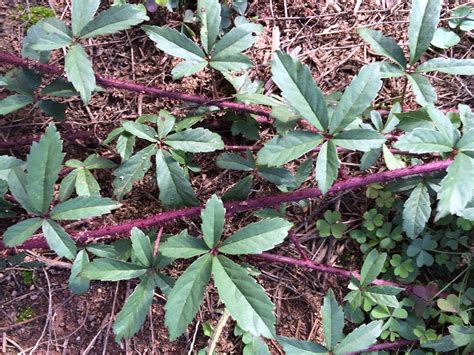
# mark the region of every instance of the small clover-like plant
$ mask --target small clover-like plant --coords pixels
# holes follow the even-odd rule
[[[32,217],[11,226],[6,230],[3,236],[3,242],[6,246],[11,247],[20,245],[34,234],[41,228],[44,236],[50,248],[56,252],[59,256],[74,260],[76,256],[77,250],[74,242],[67,232],[57,223],[58,221],[79,220],[98,216],[109,213],[119,205],[109,198],[103,198],[99,196],[80,196],[60,203],[51,208],[50,204],[53,200],[55,187],[64,157],[62,150],[63,143],[54,125],[50,125],[39,142],[34,142],[27,157],[26,174],[22,166],[16,166],[10,169],[8,176],[9,189],[16,200]]]
[[[414,239],[408,248],[406,252],[408,257],[416,258],[416,262],[418,267],[427,266],[431,266],[434,261],[434,257],[429,253],[438,246],[438,243],[432,239],[432,237],[428,234],[424,234],[422,238],[418,238]]]
[[[415,272],[415,267],[413,263],[413,260],[409,258],[404,258],[399,254],[395,254],[391,257],[390,261],[390,265],[394,268],[394,273],[395,275],[401,277],[399,278],[405,279],[409,277],[411,273]]]
[[[341,238],[348,227],[348,225],[343,223],[338,222],[341,220],[342,216],[339,211],[335,211],[327,210],[324,214],[324,219],[319,219],[316,223],[316,227],[321,237],[327,237],[332,236],[336,238]]]
[[[359,128],[360,117],[375,98],[382,85],[380,68],[380,64],[366,65],[354,78],[343,94],[335,109],[331,110],[326,103],[322,93],[312,78],[309,68],[287,54],[276,50],[272,64],[272,79],[282,91],[282,95],[287,101],[291,108],[310,123],[318,132],[298,130],[292,130],[283,136],[278,136],[267,142],[259,152],[257,158],[257,164],[277,167],[300,157],[321,145],[316,162],[316,179],[319,188],[323,193],[327,192],[337,177],[340,164],[337,151],[337,146],[351,150],[368,151],[381,147],[385,140],[384,135],[372,129]]]
[[[98,169],[108,169],[116,167],[116,164],[107,158],[101,157],[95,154],[89,156],[82,162],[76,159],[71,159],[65,162],[65,166],[74,169],[62,179],[59,192],[59,200],[63,201],[69,198],[75,190],[78,196],[100,196],[100,186],[91,171]]]
[[[466,188],[466,186],[474,186],[474,175],[470,172],[474,171],[474,116],[467,106],[461,105],[459,114],[462,125],[462,130],[458,130],[451,120],[439,110],[430,105],[425,108],[431,125],[427,127],[416,128],[400,137],[394,147],[413,153],[435,153],[454,156],[454,160],[447,170],[447,174],[441,182],[441,187],[438,191],[438,202],[436,220],[451,214],[469,219],[474,218],[474,214],[469,206],[474,196],[474,189]],[[422,199],[425,205],[429,199],[426,192],[420,187],[418,194],[423,194]],[[423,214],[429,211],[425,206]],[[421,221],[427,221],[426,214]]]
[[[155,44],[157,48],[172,56],[184,59],[185,60],[173,68],[172,73],[174,79],[192,75],[203,69],[208,65],[221,72],[245,70],[252,67],[252,63],[248,57],[241,53],[251,47],[262,30],[262,25],[250,23],[244,23],[232,29],[219,39],[221,19],[221,6],[218,0],[198,0],[197,11],[201,24],[200,36],[202,48],[184,34],[172,28],[153,26],[141,26]]]
[[[266,219],[250,224],[223,240],[222,236],[225,220],[225,209],[222,202],[217,196],[213,195],[207,202],[201,214],[202,223],[201,228],[203,235],[202,239],[191,236],[184,231],[180,235],[170,238],[163,243],[160,249],[163,255],[175,258],[191,258],[199,256],[178,279],[169,296],[165,308],[165,323],[168,329],[170,339],[174,340],[184,332],[195,316],[203,300],[205,290],[212,276],[220,298],[233,319],[237,321],[240,327],[256,336],[271,338],[275,336],[275,324],[274,306],[262,288],[249,273],[247,269],[231,260],[228,256],[237,255],[258,254],[279,244],[285,239],[292,224],[281,218]]]
[[[180,158],[179,152],[196,153],[211,152],[224,148],[224,143],[219,135],[203,128],[192,128],[176,131],[176,118],[165,110],[161,110],[158,115],[149,115],[141,116],[135,121],[123,121],[120,127],[111,132],[105,142],[109,142],[114,139],[118,138],[116,147],[122,157],[123,161],[119,168],[114,171],[115,178],[113,182],[114,194],[120,199],[131,190],[134,182],[141,180],[152,165],[151,158],[155,156],[156,168],[156,177],[159,190],[159,198],[166,208],[188,205],[196,205],[198,201],[192,186],[178,162]],[[130,156],[133,151],[136,137],[152,143],[135,154]],[[149,124],[155,125],[156,129],[150,126]]]
[[[461,38],[459,34],[470,31],[474,30],[474,9],[468,6],[463,5],[456,8],[451,14],[451,16],[448,21],[448,24],[451,30],[447,28],[443,27],[437,28],[432,39],[431,44],[437,48],[446,49],[454,46],[460,42]]]
[[[48,57],[51,50],[67,48],[65,59],[65,72],[68,79],[79,93],[84,103],[88,104],[92,93],[96,87],[96,81],[92,65],[80,41],[102,35],[111,34],[128,29],[148,19],[144,5],[116,5],[94,16],[100,4],[100,0],[73,0],[71,8],[71,27],[67,26],[64,22],[56,18],[48,18],[40,21],[29,29],[23,44],[22,55],[34,59],[43,59]]]
[[[254,177],[257,175],[265,180],[278,186],[279,189],[283,191],[293,190],[301,186],[311,173],[313,162],[308,160],[301,164],[294,175],[287,169],[280,167],[271,167],[259,165],[255,160],[251,152],[247,150],[244,157],[240,154],[226,152],[219,155],[216,160],[216,165],[220,168],[235,171],[249,172],[251,174],[243,178],[224,194],[223,200],[244,199],[249,194],[253,185]]]
[[[20,109],[33,103],[42,111],[47,115],[59,120],[64,119],[65,113],[67,106],[64,104],[44,97],[68,97],[78,95],[73,86],[62,78],[58,78],[46,86],[39,92],[38,91],[41,84],[41,75],[29,69],[13,69],[4,76],[0,76],[0,85],[11,91],[15,92],[16,94],[8,96],[4,99],[0,101],[0,115],[5,115]]]
[[[86,249],[93,254],[102,256],[84,264],[77,270],[72,269],[72,273],[83,279],[88,280],[114,281],[138,279],[141,280],[126,300],[122,308],[116,317],[113,327],[117,342],[124,338],[131,338],[142,326],[149,312],[153,299],[155,288],[159,288],[163,293],[168,296],[175,280],[163,274],[159,270],[169,265],[173,260],[162,255],[159,250],[154,250],[153,246],[148,235],[136,227],[131,230],[131,251],[130,256],[132,261],[127,261],[128,255],[124,258],[122,253],[118,253],[116,248],[110,245],[99,248],[94,246]]]
[[[360,313],[362,309],[368,313],[374,306],[384,306],[392,308],[398,308],[400,304],[395,296],[404,290],[398,287],[385,285],[370,285],[377,277],[381,273],[387,258],[387,253],[379,253],[374,248],[366,257],[362,267],[359,280],[352,277],[348,287],[352,290],[344,298],[348,303],[348,309],[349,313]]]
[[[318,354],[334,354],[357,353],[366,349],[370,346],[374,344],[381,333],[383,322],[378,320],[362,325],[345,336],[343,332],[344,324],[344,314],[333,293],[331,288],[324,298],[324,303],[322,309],[322,325],[325,343],[321,344],[284,337],[279,337],[278,340],[287,355]]]
[[[448,327],[449,335],[443,337],[439,339],[428,339],[429,341],[421,343],[422,348],[430,348],[435,350],[435,351],[444,353],[447,352],[451,352],[462,347],[464,349],[460,353],[463,355],[473,354],[474,350],[474,327],[470,325],[468,326],[456,325],[452,325]]]
[[[423,106],[434,103],[437,98],[436,93],[425,74],[431,72],[441,72],[456,75],[474,75],[474,59],[433,58],[419,65],[414,69],[411,67],[417,64],[423,54],[427,51],[435,33],[439,19],[442,0],[413,0],[410,15],[408,34],[409,49],[410,55],[409,62],[405,57],[404,53],[402,49],[393,38],[385,37],[381,32],[366,28],[360,28],[358,31],[359,35],[367,42],[375,53],[388,58],[395,63],[382,66],[383,77],[406,77],[410,83],[415,94],[417,103]]]
[[[400,324],[398,320],[407,318],[408,314],[407,310],[401,307],[399,308],[390,308],[386,306],[378,305],[372,309],[370,313],[372,318],[384,320],[384,323],[380,337],[382,339],[388,339],[389,337],[390,341],[394,341],[400,336],[398,332],[400,328]]]
[[[382,226],[384,222],[384,220],[383,215],[379,213],[376,209],[371,209],[371,210],[364,212],[363,217],[364,220],[363,225],[368,231],[373,231]]]

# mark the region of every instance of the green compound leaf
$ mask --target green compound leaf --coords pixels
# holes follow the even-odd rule
[[[157,142],[157,132],[152,128],[146,125],[139,123],[130,121],[126,121],[122,123],[122,127],[128,132],[133,135],[139,138],[144,139],[150,142]]]
[[[114,172],[115,179],[113,180],[114,194],[119,200],[123,198],[125,194],[132,190],[133,183],[142,179],[151,166],[150,157],[156,153],[156,148],[154,145],[150,145],[128,159],[117,169]]]
[[[410,194],[404,205],[403,212],[403,229],[409,238],[415,239],[423,230],[431,214],[431,206],[428,188],[423,183],[419,183],[416,187]]]
[[[292,226],[291,223],[281,218],[272,218],[250,224],[241,229],[225,240],[219,248],[219,252],[232,255],[247,254],[258,254],[266,250],[268,250],[283,242]]]
[[[116,202],[108,198],[104,198],[97,196],[79,196],[56,205],[50,212],[50,217],[55,220],[79,220],[98,216],[109,213],[114,209],[118,208],[119,206]]]
[[[32,206],[37,213],[44,213],[49,210],[49,206],[53,198],[54,188],[64,157],[64,153],[62,153],[62,142],[58,133],[54,125],[50,125],[39,142],[33,142],[27,160],[27,171],[28,169],[26,189],[28,196]]]
[[[368,285],[373,281],[374,281],[381,272],[383,268],[387,255],[386,253],[379,254],[374,248],[366,257],[363,264],[360,275],[360,283],[363,288]]]
[[[448,167],[446,176],[441,182],[441,188],[438,192],[438,203],[436,219],[437,220],[449,214],[459,214],[473,198],[474,174],[471,173],[474,171],[474,159],[471,158],[463,153],[458,153],[452,164]]]
[[[225,213],[226,211],[221,200],[215,195],[212,195],[210,199],[206,203],[205,207],[201,213],[201,229],[203,234],[203,238],[205,242],[209,248],[213,248],[219,241],[221,237],[223,231],[225,220]]]
[[[415,94],[416,101],[419,105],[424,106],[434,103],[437,99],[436,91],[435,90],[426,77],[422,75],[417,73],[407,75],[407,77]]]
[[[344,314],[341,308],[338,304],[333,293],[332,289],[330,289],[324,298],[324,303],[322,309],[322,323],[325,343],[328,349],[333,349],[337,344],[344,336],[343,334],[344,322]]]
[[[160,247],[160,251],[163,255],[174,258],[189,258],[207,253],[210,249],[203,240],[188,235],[185,230],[178,235],[170,238],[165,241]]]
[[[14,166],[10,171],[8,175],[8,185],[11,192],[13,196],[28,213],[33,214],[39,214],[32,205],[27,192],[27,178],[23,168],[19,166]]]
[[[407,63],[402,49],[395,40],[389,37],[385,37],[382,33],[378,31],[365,28],[361,28],[357,30],[357,31],[360,36],[370,45],[372,50],[377,54],[387,57],[391,59],[403,68],[406,68]]]
[[[79,196],[100,196],[100,187],[97,181],[90,171],[91,170],[85,169],[79,169],[75,181],[75,187],[76,191]]]
[[[76,256],[76,247],[74,242],[64,229],[59,225],[53,221],[44,219],[42,224],[42,228],[44,236],[45,237],[50,248],[56,252],[56,254],[62,257],[65,257],[70,260],[74,260]]]
[[[282,166],[284,164],[300,157],[313,149],[323,141],[323,137],[321,135],[307,131],[291,131],[286,135],[281,137],[279,136],[275,137],[266,143],[262,149],[258,152],[257,159],[257,163],[260,165],[266,165],[270,167]]]
[[[87,252],[84,250],[80,250],[77,254],[72,266],[71,270],[71,274],[68,281],[68,286],[72,293],[76,295],[80,295],[86,293],[90,286],[90,280],[86,278],[81,275],[82,270],[89,264],[89,260]]]
[[[157,179],[159,190],[159,196],[160,200],[166,208],[179,207],[187,205],[195,205],[199,202],[189,181],[184,174],[184,171],[168,152],[160,149],[156,155],[156,163]]]
[[[82,276],[92,280],[111,281],[127,280],[138,277],[145,274],[147,270],[143,265],[136,264],[118,260],[102,258],[95,259],[85,267],[81,274]]]
[[[220,28],[221,18],[221,6],[218,0],[199,0],[197,6],[197,13],[200,19],[201,23],[200,36],[202,45],[208,54],[211,52],[218,37]]]
[[[65,59],[65,71],[68,79],[79,93],[83,102],[87,105],[90,101],[91,95],[96,85],[96,81],[93,69],[92,64],[82,46],[78,44],[73,44],[67,52]]]
[[[0,100],[0,115],[6,115],[30,104],[33,103],[33,99],[31,97],[22,95],[11,95],[6,98],[2,100]]]
[[[20,222],[11,226],[7,229],[3,235],[3,243],[8,247],[14,247],[20,245],[33,235],[42,225],[42,218],[32,218]]]
[[[417,153],[421,154],[426,153],[436,153],[449,152],[453,150],[452,144],[446,136],[440,132],[432,129],[416,128],[413,131],[400,137],[394,145],[396,148],[413,153]]]
[[[80,32],[80,37],[83,39],[101,35],[111,34],[128,29],[144,21],[149,20],[148,16],[146,15],[146,11],[143,5],[131,5],[128,4],[124,5],[114,6],[102,12],[91,21],[84,26]]]
[[[319,188],[323,194],[326,194],[332,185],[335,180],[337,179],[340,162],[337,153],[336,146],[332,140],[327,140],[322,146],[317,158],[316,165],[316,180]]]
[[[231,316],[235,319],[244,330],[249,332],[256,336],[263,336],[267,338],[274,338],[275,334],[275,324],[274,306],[266,294],[263,288],[250,276],[244,268],[224,256],[212,257],[212,272],[214,276],[214,283],[217,288],[220,298],[224,303]]]
[[[346,127],[362,114],[376,97],[382,85],[380,68],[379,64],[375,63],[364,66],[357,75],[353,79],[351,83],[346,89],[329,121],[329,130],[331,134],[337,133]]]
[[[147,267],[151,267],[154,261],[153,250],[149,237],[142,231],[135,227],[131,231],[131,237],[132,247],[133,253],[137,260],[143,265]]]
[[[27,38],[30,37],[29,45],[33,50],[40,51],[44,51],[62,48],[72,44],[72,32],[63,22],[55,18],[47,18],[40,21],[33,26],[37,32],[33,38],[29,36],[28,32]]]
[[[100,4],[100,0],[76,0],[72,2],[71,14],[72,30],[74,35],[78,36],[83,28],[85,26],[92,20],[94,15],[98,9]]]
[[[193,129],[189,129],[169,135],[168,135],[164,141],[165,143],[173,148],[187,152],[197,153],[202,152],[211,152],[225,148],[224,147],[224,143],[219,135],[203,128],[197,128]]]
[[[172,341],[179,337],[186,329],[196,314],[204,298],[204,292],[211,276],[212,264],[212,256],[208,254],[202,256],[190,265],[183,274],[179,277],[169,295],[168,300],[165,306],[165,323],[169,332],[169,338]]]
[[[274,55],[272,65],[272,79],[282,91],[282,95],[296,111],[318,129],[323,130],[328,127],[328,114],[326,104],[322,93],[314,81],[308,68],[294,58],[287,54],[277,51]]]
[[[378,132],[372,130],[364,129],[354,129],[341,132],[334,136],[331,140],[335,145],[348,149],[362,151],[366,152],[381,147],[384,142],[386,141],[385,136]]]
[[[410,14],[408,34],[410,57],[410,64],[414,64],[428,48],[433,37],[438,23],[441,9],[441,0],[413,0]]]
[[[474,75],[474,59],[462,59],[440,58],[434,58],[423,63],[417,67],[416,72],[420,73],[436,71],[456,75]]]
[[[253,171],[256,167],[255,162],[252,158],[251,153],[247,153],[246,159],[239,154],[235,153],[227,153],[227,152],[219,155],[216,160],[216,164],[219,168],[231,170],[242,171]]]
[[[151,40],[154,41],[157,48],[170,55],[187,60],[190,60],[196,62],[205,62],[205,55],[201,48],[200,48],[191,40],[183,34],[173,29],[155,26],[141,26]]]
[[[145,275],[142,279],[133,292],[126,300],[114,323],[113,328],[116,342],[119,342],[123,339],[130,339],[142,326],[150,309],[153,299],[155,285],[155,281],[152,275]]]
[[[224,201],[245,200],[250,193],[253,185],[253,177],[250,175],[245,177],[239,181],[223,194],[222,199]]]
[[[213,51],[211,61],[218,61],[216,62],[224,61],[228,58],[234,58],[242,52],[252,46],[257,39],[257,36],[263,31],[263,27],[260,25],[251,23],[247,23],[233,28],[220,39],[216,44]]]

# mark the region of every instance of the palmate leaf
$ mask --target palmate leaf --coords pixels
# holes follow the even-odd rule
[[[207,253],[210,249],[203,240],[188,235],[185,230],[178,235],[174,237],[168,239],[160,246],[160,250],[163,255],[168,256],[174,258],[189,258]]]
[[[223,194],[222,199],[224,201],[243,200],[247,198],[251,191],[253,184],[253,177],[250,175],[245,177],[239,181]]]
[[[128,133],[128,132],[126,133],[120,134],[117,140],[116,147],[116,149],[123,161],[129,160],[133,152],[133,148],[134,148],[136,140],[135,136]]]
[[[193,129],[189,129],[169,135],[165,138],[164,143],[174,148],[182,151],[195,153],[204,152],[210,152],[224,148],[224,143],[219,135],[203,128],[197,128]]]
[[[221,200],[215,195],[212,195],[210,199],[206,203],[205,207],[201,213],[201,229],[203,234],[203,238],[205,242],[209,248],[213,248],[219,241],[221,237],[223,231],[225,219],[225,213],[226,211]]]
[[[34,101],[31,97],[23,95],[10,95],[4,99],[0,100],[0,115],[6,115],[30,104]]]
[[[396,63],[403,68],[406,68],[407,62],[404,54],[402,49],[393,38],[385,37],[381,32],[374,30],[366,28],[361,28],[357,30],[357,31],[360,36],[370,45],[372,50],[376,53],[383,56],[387,57],[391,59]]]
[[[140,123],[129,121],[124,121],[126,122],[122,122],[122,126],[125,130],[126,131],[135,136],[139,138],[144,139],[150,142],[157,142],[157,132],[152,128],[146,125]]]
[[[418,66],[415,71],[419,73],[436,71],[456,75],[474,75],[474,59],[463,59],[441,58],[435,58],[427,61]]]
[[[98,216],[109,213],[114,209],[120,206],[114,201],[108,198],[103,198],[99,196],[80,196],[73,199],[68,200],[57,205],[50,211],[50,217],[55,220],[79,220]]]
[[[416,101],[419,105],[424,106],[434,103],[437,99],[437,95],[435,90],[426,77],[422,75],[417,73],[416,73],[406,75],[411,85],[412,89],[415,94]]]
[[[256,167],[255,162],[252,157],[251,153],[247,153],[246,159],[239,154],[235,153],[227,153],[227,152],[219,155],[216,160],[216,164],[219,168],[231,170],[244,171],[253,171]]]
[[[79,169],[75,181],[75,187],[76,191],[79,196],[100,196],[100,187],[96,179],[88,169]]]
[[[323,194],[326,194],[332,185],[335,180],[337,179],[340,162],[337,153],[336,146],[332,140],[327,140],[322,146],[317,158],[316,163],[316,180],[319,188]]]
[[[274,322],[275,324],[274,306],[266,294],[264,290],[248,273],[244,268],[224,256],[217,256],[212,258],[212,271],[214,278],[214,283],[217,288],[220,298],[224,303],[231,316],[235,319],[244,330],[249,332],[256,336],[263,336],[267,338],[274,338],[275,334]]]
[[[280,218],[272,218],[250,224],[241,229],[225,240],[219,248],[219,252],[232,255],[247,254],[258,254],[266,250],[268,250],[283,242],[292,226],[290,222]]]
[[[346,89],[329,121],[329,132],[332,134],[337,132],[345,128],[354,120],[363,113],[375,98],[382,85],[380,66],[379,64],[373,63],[363,67],[357,75],[353,79],[350,84]]]
[[[79,34],[82,39],[88,38],[100,35],[112,34],[120,31],[128,29],[144,21],[149,20],[148,16],[146,15],[146,11],[143,5],[132,5],[126,4],[124,5],[120,5],[114,6],[102,12],[91,21],[86,24],[81,30]]]
[[[114,333],[116,334],[115,341],[119,342],[124,338],[129,339],[140,329],[144,322],[152,304],[155,286],[155,281],[152,275],[145,275],[142,279],[133,292],[127,299],[117,316],[113,326]]]
[[[79,93],[83,102],[87,105],[90,100],[91,94],[96,85],[96,81],[93,69],[92,64],[82,46],[78,44],[74,44],[69,49],[65,57],[65,71],[68,79]]]
[[[72,3],[71,14],[72,30],[74,35],[78,36],[85,25],[91,21],[98,8],[100,4],[100,0],[73,0]]]
[[[3,235],[3,243],[8,247],[12,247],[20,245],[33,235],[42,225],[42,218],[31,218],[13,225],[8,228]]]
[[[72,171],[62,179],[60,186],[59,193],[59,201],[62,202],[68,199],[73,193],[75,188],[76,178],[79,171],[80,170],[74,170]]]
[[[147,267],[151,267],[154,261],[153,250],[150,239],[145,233],[138,228],[134,227],[131,231],[131,237],[130,237],[132,245],[132,251],[134,256],[138,261],[138,262]]]
[[[27,193],[32,206],[37,213],[44,213],[49,210],[49,206],[53,198],[54,186],[58,176],[64,156],[62,152],[62,142],[58,133],[54,125],[49,125],[39,142],[33,142],[27,160],[27,171],[28,169],[26,188]]]
[[[308,341],[304,341],[286,337],[277,337],[278,341],[282,346],[284,350],[286,355],[304,355],[325,354],[329,354],[329,350],[323,346],[319,344],[312,342]]]
[[[282,96],[287,100],[294,109],[319,130],[325,130],[328,126],[328,115],[325,101],[321,91],[314,81],[308,68],[298,61],[287,54],[277,51],[274,55],[272,65],[272,79],[278,86],[282,92]]]
[[[358,352],[363,350],[374,344],[376,340],[382,331],[383,321],[373,321],[368,324],[365,324],[357,328],[345,337],[332,351],[336,354],[354,352]]]
[[[232,55],[225,56],[219,56],[217,59],[213,57],[209,63],[211,67],[222,72],[239,71],[251,68],[253,65],[252,61],[246,56],[242,54],[237,53]]]
[[[62,227],[53,221],[45,219],[42,224],[42,228],[44,236],[47,241],[49,247],[56,252],[56,254],[62,257],[65,257],[70,260],[74,260],[76,256],[76,247],[74,242],[71,238]]]
[[[378,132],[372,130],[364,129],[352,129],[339,133],[330,140],[337,146],[352,150],[364,151],[364,152],[379,148],[386,141],[385,136]]]
[[[119,200],[123,198],[125,194],[132,190],[133,183],[142,179],[151,166],[150,157],[156,153],[156,148],[154,145],[150,145],[128,159],[117,169],[114,172],[115,179],[113,180],[114,194]]]
[[[13,196],[28,213],[33,214],[37,213],[32,205],[29,197],[27,191],[27,178],[25,173],[22,167],[16,166],[11,169],[8,175],[8,185],[11,192]]]
[[[276,185],[281,186],[279,185],[288,186],[294,186],[296,183],[295,177],[291,173],[290,171],[284,168],[260,166],[258,170],[259,175],[268,181]]]
[[[85,159],[83,163],[84,167],[89,170],[98,169],[115,168],[116,164],[112,161],[106,158],[101,157],[95,154],[92,154]]]
[[[165,138],[175,127],[176,122],[176,118],[167,111],[165,110],[160,110],[159,115],[156,119],[156,122],[158,134],[158,138],[161,139]]]
[[[360,283],[361,287],[365,287],[375,280],[378,275],[380,274],[383,268],[387,255],[386,253],[378,253],[376,249],[373,249],[366,257],[363,264],[360,274]]]
[[[159,189],[159,196],[160,200],[166,208],[177,207],[188,205],[195,205],[199,202],[189,181],[184,174],[184,171],[168,152],[161,149],[156,154],[156,169],[157,181]]]
[[[458,153],[453,162],[448,168],[446,177],[441,182],[441,188],[438,192],[438,203],[436,219],[437,220],[449,214],[459,214],[473,198],[474,175],[472,173],[474,170],[474,159],[471,158],[463,153]]]
[[[0,180],[8,181],[8,176],[10,172],[13,168],[22,166],[25,163],[21,160],[10,156],[4,155],[0,155]]]
[[[165,307],[165,323],[168,329],[170,341],[172,341],[179,337],[185,330],[196,314],[203,300],[205,289],[210,280],[212,267],[212,257],[209,253],[202,256],[192,263],[180,277],[179,277],[169,295]]]
[[[73,294],[78,295],[84,294],[89,288],[90,284],[90,280],[86,278],[81,275],[82,270],[88,265],[89,261],[88,255],[85,250],[80,250],[77,254],[71,269],[71,273],[68,281],[68,285]]]
[[[410,55],[410,64],[414,64],[428,48],[433,37],[438,23],[441,9],[441,0],[413,0],[410,14],[408,34]]]
[[[179,63],[172,69],[171,73],[174,80],[177,80],[182,78],[186,76],[190,76],[200,71],[206,67],[208,63],[207,62],[207,61],[186,60],[180,63]]]
[[[270,167],[279,166],[300,157],[313,149],[323,141],[323,137],[319,134],[307,131],[291,131],[286,135],[282,137],[278,136],[265,143],[264,147],[258,151],[257,162],[260,165],[265,165]]]
[[[453,147],[461,134],[459,132],[449,118],[445,115],[439,110],[432,105],[430,105],[425,108],[430,118],[433,122],[438,130],[447,138]]]
[[[155,42],[156,47],[161,50],[170,55],[187,60],[198,62],[206,61],[204,51],[191,40],[183,34],[173,29],[155,26],[141,26],[151,40]]]
[[[206,52],[206,53],[210,54],[213,47],[219,34],[220,25],[221,21],[221,7],[218,0],[199,0],[197,6],[197,12],[201,22],[200,36],[202,45]]]
[[[400,137],[394,145],[396,148],[413,153],[423,154],[424,153],[437,153],[450,152],[453,148],[450,141],[440,132],[432,129],[416,128],[414,130]]]
[[[419,183],[416,187],[410,194],[404,205],[403,212],[403,229],[409,238],[415,239],[423,230],[431,214],[431,205],[427,187],[423,183]]]
[[[344,323],[344,314],[341,308],[338,304],[331,288],[326,295],[324,299],[324,303],[322,309],[322,322],[324,337],[325,344],[328,349],[334,349],[338,342],[344,337],[343,333]]]
[[[147,270],[145,266],[141,265],[118,260],[111,259],[99,258],[100,259],[95,259],[86,266],[82,272],[81,275],[91,280],[112,281],[126,280],[138,277],[145,274]]]

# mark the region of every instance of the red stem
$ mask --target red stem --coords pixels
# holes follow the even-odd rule
[[[80,233],[72,231],[68,231],[79,243],[83,243],[90,238],[97,238],[112,235],[127,235],[133,227],[145,229],[163,224],[169,222],[174,221],[178,218],[195,216],[199,214],[203,206],[199,206],[164,212],[142,219],[134,220],[111,226],[107,226]],[[434,172],[444,170],[451,164],[452,160],[441,160],[400,169],[359,176],[340,181],[334,184],[328,193],[330,195],[339,193],[343,191],[355,189],[375,183],[382,183],[399,178],[415,175],[425,174]],[[280,205],[282,203],[293,202],[308,199],[321,197],[322,194],[318,188],[305,188],[296,191],[285,193],[281,193],[268,196],[240,201],[229,202],[225,203],[226,214],[231,215],[237,213]],[[22,249],[47,248],[47,244],[43,237],[30,239],[17,248]],[[0,241],[0,251],[6,249],[4,245]]]
[[[418,341],[417,341],[401,339],[396,341],[391,342],[387,342],[373,345],[362,352],[367,352],[385,350],[393,349],[397,349],[411,345],[418,343]],[[352,355],[360,354],[360,352],[358,353],[349,353]]]

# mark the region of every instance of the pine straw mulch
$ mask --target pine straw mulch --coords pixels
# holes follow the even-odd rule
[[[35,348],[37,353],[169,353],[180,354],[199,350],[207,345],[208,339],[203,333],[202,324],[207,321],[216,326],[222,309],[213,286],[209,286],[204,303],[188,332],[175,342],[168,342],[163,321],[164,296],[156,294],[151,313],[141,331],[135,337],[118,345],[113,340],[111,321],[135,282],[105,283],[93,282],[88,295],[72,296],[65,286],[68,272],[60,267],[36,268],[34,285],[25,285],[20,267],[13,267],[0,274],[0,335],[3,339],[2,352],[13,352]],[[249,76],[264,81],[266,94],[278,93],[276,86],[271,82],[269,64],[272,51],[278,47],[295,55],[310,67],[314,77],[325,94],[342,90],[362,66],[377,59],[362,42],[355,30],[362,25],[381,30],[400,41],[406,49],[409,2],[390,0],[352,1],[275,1],[251,1],[246,16],[257,18],[266,28],[255,46],[247,52],[256,65]],[[171,80],[170,71],[177,61],[162,55],[139,29],[89,40],[86,47],[96,70],[101,75],[215,98],[231,96],[232,90],[222,77],[208,70],[177,82]],[[275,303],[278,334],[321,342],[320,308],[323,296],[330,286],[341,301],[346,291],[347,281],[303,269],[261,264],[259,280]],[[63,132],[90,129],[99,142],[122,120],[135,118],[140,114],[155,113],[164,108],[182,116],[189,104],[117,90],[94,94],[89,106],[85,107],[77,98],[65,99],[69,106],[66,121],[59,124]],[[326,208],[340,209],[346,220],[355,223],[369,203],[361,193],[346,193],[331,199],[289,206],[287,215],[308,254],[316,261],[358,270],[361,261],[355,245],[347,238],[337,241],[319,237],[313,226]],[[161,211],[152,172],[144,180],[136,185],[122,207],[109,216],[76,226],[82,230],[136,218],[142,218]],[[213,193],[221,194],[240,178],[240,174],[215,169],[214,161],[216,154],[195,157],[202,168],[202,173],[192,175],[192,183],[200,200],[204,201]],[[0,119],[0,138],[10,140],[41,133],[51,120],[36,109],[26,108],[16,113]],[[438,93],[440,108],[454,108],[458,103],[473,104],[473,79],[436,74],[431,77]],[[0,9],[0,14],[5,15],[0,49],[19,53],[24,30],[22,24],[12,19],[10,9],[21,1],[7,0]],[[112,147],[98,146],[94,140],[65,142],[66,157],[82,159],[95,151],[119,161]],[[242,343],[233,334],[233,324],[228,323],[221,336],[217,350],[226,353],[242,353]],[[392,78],[384,85],[377,103],[381,108],[388,105],[402,92],[402,80]],[[220,117],[211,115],[203,124],[215,128],[231,144],[252,144],[242,139],[232,137]],[[200,221],[196,218],[176,221],[164,230],[172,234],[188,227],[191,234],[197,235]],[[160,11],[151,16],[151,24],[179,26],[180,14]],[[472,35],[466,34],[460,44],[445,54],[457,58],[468,57],[472,50]],[[241,213],[228,219],[226,235],[256,219],[252,213]],[[30,1],[30,5],[40,4],[52,6],[60,17],[69,20],[69,4],[63,0]],[[111,172],[99,172],[103,195],[112,196]],[[251,195],[255,197],[273,193],[278,190],[258,180]],[[298,253],[292,244],[285,243],[273,252],[298,257]],[[33,311],[33,317],[18,323],[16,319],[30,305]],[[2,153],[25,158],[27,146]],[[177,277],[187,264],[179,262],[167,272]],[[344,164],[356,163],[360,157],[353,154],[344,157]],[[52,62],[62,65],[63,53],[55,51]],[[273,353],[283,353],[274,341],[267,341]],[[417,107],[410,92],[407,97],[407,107]],[[263,142],[274,132],[265,128],[262,133]],[[54,255],[46,252],[41,255],[54,261]],[[10,67],[0,66],[2,74]],[[433,49],[426,56],[438,55]],[[443,8],[443,18],[447,17],[447,8]],[[30,254],[29,258],[34,260],[38,254]],[[453,8],[456,2],[450,1],[449,8]],[[0,228],[8,226],[3,221]]]

